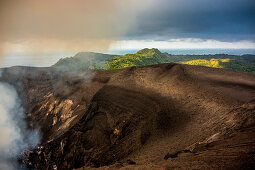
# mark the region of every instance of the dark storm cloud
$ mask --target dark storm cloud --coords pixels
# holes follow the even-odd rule
[[[132,29],[129,33],[127,37],[142,39],[147,38],[161,39],[178,38],[186,38],[190,37],[195,38],[215,39],[224,40],[255,40],[255,0],[157,0],[153,0],[149,9],[148,9],[136,17],[138,21],[136,29]]]

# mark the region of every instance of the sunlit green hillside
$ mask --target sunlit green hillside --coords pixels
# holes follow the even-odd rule
[[[127,67],[138,66],[142,66],[172,62],[184,64],[205,66],[208,67],[220,68],[229,69],[237,71],[251,73],[255,73],[255,55],[240,55],[242,56],[234,55],[221,54],[209,55],[173,55],[166,53],[162,53],[157,49],[146,49],[141,50],[134,54],[127,54],[122,56],[116,55],[111,55],[96,53],[91,53],[83,52],[79,53],[73,57],[65,58],[59,60],[53,67],[59,67],[72,70],[100,69],[119,69]]]
[[[123,56],[120,56],[114,57],[109,60],[108,61],[106,65],[106,69],[119,69],[127,67],[138,66],[144,66],[148,65],[157,64],[168,62],[170,61],[168,57],[157,49],[144,49],[139,51],[135,54],[127,54]]]
[[[229,62],[232,60],[228,59],[214,59],[214,58],[209,60],[203,59],[192,60],[185,62],[181,62],[182,64],[195,65],[199,65],[209,67],[220,68],[224,68],[224,64],[223,63]]]

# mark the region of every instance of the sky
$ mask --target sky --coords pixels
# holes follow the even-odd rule
[[[62,0],[0,0],[0,66],[23,65],[27,65],[46,66],[62,57],[68,57],[82,51],[109,52],[131,50],[144,48],[175,49],[255,49],[255,0],[158,0]]]
[[[190,38],[213,39],[224,41],[253,40],[255,37],[255,23],[254,19],[255,15],[255,0],[191,0],[158,0],[151,4],[143,13],[139,14],[138,19],[139,21],[137,29],[131,31],[129,35],[136,38],[140,37],[141,39],[155,37],[153,38],[163,40],[171,38]]]

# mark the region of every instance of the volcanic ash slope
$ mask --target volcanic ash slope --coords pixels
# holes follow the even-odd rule
[[[148,169],[244,169],[254,168],[255,162],[255,75],[236,72],[228,70],[168,63],[164,64],[141,67],[134,67],[117,70],[110,70],[86,71],[74,73],[66,73],[46,68],[39,68],[16,67],[5,69],[3,79],[15,85],[23,99],[26,107],[27,121],[32,128],[37,125],[43,134],[41,144],[43,149],[39,152],[32,152],[28,157],[31,167],[41,169],[68,169],[77,168],[86,169],[95,168],[108,169],[127,168]]]

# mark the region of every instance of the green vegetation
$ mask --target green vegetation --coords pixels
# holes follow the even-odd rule
[[[139,51],[135,54],[127,54],[123,56],[119,56],[112,58],[109,60],[108,60],[105,68],[108,69],[119,69],[127,67],[138,66],[144,66],[148,65],[164,63],[169,61],[169,59],[166,55],[161,53],[158,49],[144,49]]]
[[[225,67],[221,64],[223,63],[230,62],[230,59],[214,59],[214,58],[209,60],[203,59],[201,59],[193,60],[185,62],[181,62],[182,64],[195,65],[199,65],[209,67],[219,68],[223,68]]]
[[[255,73],[255,55],[244,55],[240,56],[236,55],[218,54],[214,55],[173,55],[166,53],[162,53],[157,49],[146,49],[141,50],[134,54],[128,54],[121,56],[115,55],[111,55],[96,53],[87,53],[85,52],[79,53],[73,57],[61,59],[52,67],[66,68],[72,70],[102,69],[119,69],[127,67],[138,66],[142,66],[172,62],[193,65],[199,65],[209,67],[229,69],[238,71],[243,72],[251,73]]]
[[[61,59],[55,64],[54,63],[53,67],[64,68],[71,70],[79,70],[96,69],[104,69],[105,67],[105,63],[108,62],[106,61],[114,56],[110,55],[97,53],[87,52],[81,52],[72,57],[69,57]]]

